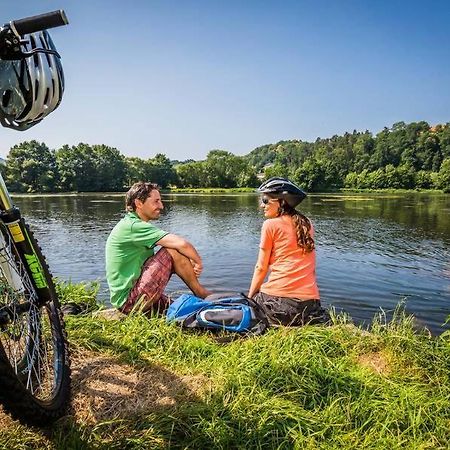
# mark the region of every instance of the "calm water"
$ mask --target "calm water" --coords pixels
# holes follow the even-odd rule
[[[323,303],[349,313],[356,322],[367,322],[382,308],[387,311],[392,310],[400,300],[406,298],[407,311],[416,314],[418,322],[427,326],[435,333],[441,332],[443,323],[450,312],[450,195],[408,194],[397,195],[354,194],[350,195],[310,195],[302,205],[303,212],[315,223],[318,264],[318,279]],[[203,283],[212,290],[244,291],[248,289],[258,248],[260,227],[264,218],[258,208],[258,197],[253,194],[221,195],[172,194],[163,196],[166,208],[164,214],[158,222],[161,228],[186,237],[196,246],[204,261]],[[61,278],[74,281],[101,280],[101,299],[107,303],[108,296],[104,271],[104,243],[109,232],[122,215],[123,195],[109,194],[35,197],[16,196],[14,200],[30,223],[46,255],[53,274]],[[185,289],[179,279],[173,279],[167,288],[171,292]]]

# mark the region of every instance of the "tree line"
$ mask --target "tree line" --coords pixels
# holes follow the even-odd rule
[[[274,176],[289,177],[309,191],[333,190],[345,187],[374,189],[393,188],[420,189],[440,189],[450,193],[450,123],[431,127],[425,122],[415,122],[408,124],[399,122],[375,135],[368,131],[350,133],[325,139],[319,138],[314,142],[295,140],[283,141],[258,147],[245,156],[237,156],[225,150],[211,150],[204,161],[171,161],[166,155],[159,153],[148,159],[123,156],[118,149],[103,145],[92,145],[81,143],[75,146],[65,145],[55,150],[49,149],[46,144],[35,141],[23,142],[11,148],[4,165],[0,167],[8,188],[14,192],[66,192],[123,191],[134,182],[140,180],[150,180],[165,188],[175,187],[188,188],[204,187],[219,188],[255,187],[264,179]]]
[[[450,123],[431,127],[423,121],[407,124],[400,122],[396,123],[390,128],[386,127],[374,136],[370,131],[349,133],[325,139],[318,138],[314,143],[298,141],[285,141],[256,148],[247,156],[250,163],[257,168],[266,167],[265,176],[281,175],[290,177],[310,191],[331,190],[341,188],[358,188],[379,189],[386,188],[425,189],[440,189],[450,193]]]

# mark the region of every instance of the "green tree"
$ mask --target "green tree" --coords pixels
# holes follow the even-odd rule
[[[385,187],[386,187],[386,181],[387,175],[384,169],[380,168],[376,170],[368,173],[367,176],[366,183],[368,188],[373,189],[381,189]],[[388,167],[392,167],[394,166],[390,166]]]
[[[257,187],[261,182],[258,180],[255,168],[250,166],[247,162],[240,172],[237,177],[237,187]]]
[[[202,186],[206,177],[205,172],[205,166],[204,162],[191,162],[184,164],[177,165],[176,168],[179,186],[184,187],[193,188]]]
[[[249,164],[255,167],[258,172],[266,165],[274,163],[276,157],[275,148],[275,144],[267,144],[269,145],[264,145],[256,148],[252,151],[245,157]]]
[[[433,179],[433,172],[425,171],[426,170],[421,170],[415,173],[415,187],[419,189],[430,189],[432,188],[434,184]]]
[[[438,187],[444,191],[446,193],[450,193],[450,158],[446,158],[443,162],[439,171],[438,178]]]
[[[55,153],[48,148],[45,144],[32,140],[33,141],[23,142],[12,147],[7,157],[6,164],[6,183],[11,190],[19,192],[50,192],[55,190],[58,178],[58,173],[56,165]]]
[[[126,180],[126,166],[124,157],[117,149],[101,144],[103,145],[92,145],[92,155],[96,173],[97,175],[94,179],[93,190],[100,192],[115,191],[119,191],[123,190]]]
[[[374,149],[375,143],[371,133],[367,132],[358,136],[358,137],[354,145],[353,150],[354,155],[353,170],[357,173],[368,167],[369,161]]]
[[[368,169],[363,169],[358,175],[357,184],[357,188],[360,189],[366,189],[370,187],[369,184],[370,178]]]
[[[415,187],[415,172],[414,170],[411,166],[404,164],[399,166],[396,169],[397,177],[399,181],[400,188],[407,189],[411,189]]]
[[[264,170],[264,179],[266,180],[272,177],[289,177],[289,168],[286,166],[279,163],[277,163],[272,165],[268,165]]]
[[[414,187],[415,179],[415,172],[410,166],[406,165],[402,165],[396,168],[392,165],[387,165],[384,170],[385,170],[385,188],[389,188],[398,189],[402,188],[409,189]]]
[[[399,164],[405,164],[417,170],[430,170],[436,153],[439,152],[439,145],[437,137],[430,133],[430,129],[429,124],[423,121],[421,122],[413,122],[405,126],[403,134],[401,135],[397,146],[402,150]],[[439,164],[439,160],[435,161]]]
[[[95,145],[91,146],[87,144],[81,143],[76,146],[70,147],[66,145],[56,151],[56,161],[60,176],[59,189],[65,191],[70,191],[89,192],[98,191],[102,192],[109,191],[122,191],[126,182],[126,166],[124,158],[117,149],[103,145]]]
[[[295,173],[294,177],[294,181],[307,190],[312,191],[316,191],[326,188],[326,171],[323,163],[311,157],[306,160],[302,165]]]
[[[349,172],[346,176],[344,182],[344,186],[347,188],[357,188],[358,186],[358,174],[355,172]]]
[[[372,171],[385,166],[389,164],[393,164],[395,161],[391,158],[391,154],[389,134],[390,132],[388,128],[384,128],[381,132],[377,134],[376,138],[374,151],[371,156],[368,163],[367,169],[372,170]]]
[[[1,160],[0,163],[0,173],[3,178],[6,179],[7,174],[6,173],[7,169],[6,160]]]
[[[125,165],[125,174],[126,186],[130,186],[136,182],[140,181],[144,181],[148,179],[147,176],[149,171],[147,167],[149,164],[144,160],[138,157],[125,157],[124,161]]]
[[[146,166],[147,172],[147,179],[157,184],[163,188],[166,188],[170,185],[175,185],[177,182],[177,174],[170,159],[163,154],[159,153],[153,158],[148,160],[148,165]]]
[[[77,171],[80,166],[79,160],[77,158],[76,147],[69,147],[67,144],[55,151],[56,164],[59,175],[58,190],[65,191],[77,191],[77,178],[78,174]]]
[[[58,169],[60,176],[59,189],[63,191],[74,191],[83,192],[96,190],[95,179],[102,174],[97,172],[97,169],[91,146],[84,143],[80,143],[76,146],[70,147],[66,145],[56,151],[56,160]]]
[[[215,187],[230,188],[237,187],[239,175],[244,171],[248,165],[247,161],[243,158],[223,150],[213,150],[208,153],[205,163],[205,185],[208,187]]]
[[[450,121],[449,123],[437,127],[436,134],[439,140],[439,144],[442,157],[442,159],[450,158]]]
[[[441,166],[442,159],[438,137],[434,134],[431,134],[427,131],[421,134],[418,139],[416,147],[415,162],[413,166],[416,170],[439,170],[440,164]]]

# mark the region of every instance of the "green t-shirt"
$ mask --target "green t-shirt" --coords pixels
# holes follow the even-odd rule
[[[106,276],[110,291],[111,300],[111,304],[117,308],[123,306],[129,293],[135,282],[139,278],[144,262],[150,257],[154,255],[154,248],[157,242],[168,233],[156,227],[150,223],[141,220],[137,214],[133,212],[128,212],[116,225],[111,232],[107,240],[105,252],[106,266]]]

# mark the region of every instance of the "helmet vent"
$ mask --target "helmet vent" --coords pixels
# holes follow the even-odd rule
[[[52,62],[50,57],[48,53],[45,53],[45,56],[47,60],[47,62],[50,68],[52,68]]]
[[[37,54],[35,54],[33,55],[33,59],[35,67],[36,68],[40,67],[39,66],[39,58]]]
[[[47,87],[46,92],[46,94],[44,100],[44,105],[48,105],[47,104],[49,97],[50,90]]]
[[[29,36],[30,41],[30,45],[32,49],[35,49],[36,47],[36,43],[35,38],[31,33]]]
[[[40,38],[42,48],[47,49],[48,49],[49,46],[44,34],[42,34],[39,36],[39,40]],[[49,54],[45,52],[45,56],[49,67],[52,68],[53,66],[52,61]]]
[[[11,99],[12,90],[6,90],[3,92],[2,99],[2,105],[4,108],[8,106]]]
[[[36,40],[34,36],[31,34],[29,37],[30,41],[30,45],[33,50],[37,48]],[[32,57],[34,62],[35,67],[36,69],[39,65],[39,59],[37,54],[34,54]]]

